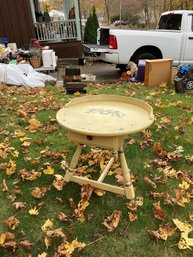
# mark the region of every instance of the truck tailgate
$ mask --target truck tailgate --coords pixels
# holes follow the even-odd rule
[[[87,44],[83,44],[83,48],[85,52],[90,53],[95,53],[93,52],[98,53],[108,53],[109,51],[108,45],[101,45]]]

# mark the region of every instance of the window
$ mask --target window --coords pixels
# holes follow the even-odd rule
[[[158,24],[158,29],[169,30],[180,30],[181,28],[181,26],[182,14],[175,14],[171,13],[171,15],[169,12],[169,14],[161,16],[161,17]]]

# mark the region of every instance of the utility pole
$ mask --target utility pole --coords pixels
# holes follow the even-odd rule
[[[120,10],[119,19],[121,22],[122,18],[122,0],[120,0]]]

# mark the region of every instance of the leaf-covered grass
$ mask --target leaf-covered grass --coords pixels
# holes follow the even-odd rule
[[[133,210],[129,200],[122,196],[107,192],[99,196],[94,191],[90,197],[86,194],[86,199],[79,185],[71,182],[66,184],[58,190],[53,182],[59,183],[75,150],[76,146],[69,142],[67,135],[67,130],[59,126],[55,118],[57,111],[73,98],[82,96],[78,94],[67,96],[62,88],[49,87],[30,89],[19,87],[1,85],[0,98],[0,222],[0,257],[61,257],[65,256],[104,257],[114,256],[129,257],[137,256],[141,257],[158,256],[169,257],[192,256],[193,238],[192,228],[185,237],[190,239],[184,247],[179,243],[182,233],[174,223],[174,218],[180,221],[185,225],[187,223],[193,226],[193,207],[192,203],[193,193],[193,110],[192,91],[188,91],[184,94],[176,94],[171,84],[168,88],[154,87],[145,87],[140,84],[103,84],[89,85],[87,94],[112,94],[138,98],[147,102],[153,107],[155,120],[152,126],[145,131],[128,136],[124,143],[124,150],[134,183],[136,198],[143,202]],[[90,148],[85,148],[82,157],[83,172],[90,176],[95,177],[99,172],[100,155],[104,154],[108,159],[111,153],[109,151],[105,153],[98,148],[95,157]],[[106,179],[111,183],[116,183],[122,176],[117,172],[120,167],[115,167]],[[53,224],[44,232],[42,227],[47,220]],[[80,210],[80,200],[86,204],[82,211],[81,216],[76,213]],[[111,231],[102,223],[109,217],[109,224]],[[19,224],[9,222],[10,217],[18,219]],[[37,215],[30,215],[29,210],[33,209],[38,210]],[[111,214],[117,215],[114,224],[110,218]],[[60,213],[66,214],[65,218],[61,218]],[[173,228],[171,235],[169,228]]]

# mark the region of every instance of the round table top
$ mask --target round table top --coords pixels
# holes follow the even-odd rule
[[[82,134],[96,136],[114,136],[125,135],[135,133],[141,131],[146,128],[150,126],[154,121],[153,110],[151,106],[143,101],[133,98],[123,96],[107,95],[89,95],[91,96],[86,96],[75,98],[72,100],[61,109],[57,113],[56,118],[59,124],[69,130]]]

